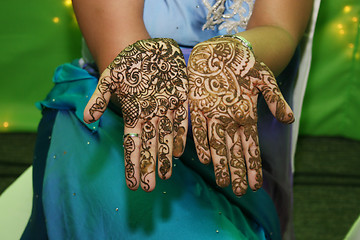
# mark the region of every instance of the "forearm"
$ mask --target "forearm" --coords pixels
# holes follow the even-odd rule
[[[73,0],[73,4],[75,13],[82,33],[93,57],[99,68],[100,72],[104,70],[118,54],[121,51],[127,46],[139,40],[150,38],[146,30],[143,20],[143,11],[144,1],[140,0],[104,0],[100,1],[96,0]]]
[[[253,12],[248,25],[247,30],[239,34],[252,43],[254,52],[257,58],[262,61],[277,75],[286,67],[290,60],[303,35],[312,12],[313,0],[303,0],[299,1],[293,0],[256,0]]]
[[[284,30],[278,27],[272,26],[260,26],[262,27],[257,27],[238,34],[236,34],[243,37],[251,43],[254,51],[255,56],[261,61],[265,63],[273,72],[276,75],[280,74],[282,70],[286,67],[290,60],[297,46],[298,42],[294,39]]]

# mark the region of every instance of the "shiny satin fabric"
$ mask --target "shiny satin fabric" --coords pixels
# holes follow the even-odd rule
[[[211,239],[218,237],[227,239],[280,239],[280,231],[275,208],[269,196],[262,189],[255,193],[250,191],[246,196],[238,198],[233,195],[231,189],[220,189],[215,186],[212,167],[205,167],[198,161],[192,140],[190,139],[185,153],[181,160],[175,162],[173,176],[167,181],[158,180],[155,191],[150,193],[139,190],[135,192],[127,188],[123,174],[124,166],[122,140],[123,134],[123,120],[111,110],[107,110],[97,126],[87,127],[76,113],[78,108],[82,108],[81,98],[92,92],[96,86],[97,79],[74,63],[60,66],[57,70],[54,78],[55,86],[47,98],[41,103],[44,118],[39,128],[39,142],[35,152],[34,171],[34,205],[33,212],[22,239],[31,239],[39,229],[46,230],[48,238],[55,239],[157,239],[170,235],[174,239]]]

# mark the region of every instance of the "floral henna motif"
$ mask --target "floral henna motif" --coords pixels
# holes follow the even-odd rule
[[[220,156],[220,159],[217,164],[214,164],[214,168],[216,180],[218,185],[222,187],[226,187],[230,182],[230,176],[227,165],[227,151],[225,141],[225,131],[224,133],[225,128],[223,125],[219,124],[211,124],[210,127],[210,137],[209,141],[210,147],[214,149],[216,153],[217,156]]]
[[[289,123],[293,121],[293,114],[283,97],[271,72],[264,64],[257,61],[252,52],[237,40],[232,38],[215,38],[199,44],[194,48],[191,54],[188,67],[189,81],[189,94],[193,133],[199,158],[204,163],[208,163],[212,157],[214,166],[216,181],[219,186],[224,187],[230,183],[229,168],[230,168],[233,191],[237,195],[245,194],[247,186],[246,173],[247,171],[250,186],[254,191],[262,187],[262,173],[257,130],[257,98],[260,90],[264,96],[270,109],[279,121]]]
[[[234,169],[233,173],[231,174],[235,175],[233,178],[232,184],[233,192],[237,195],[242,195],[246,193],[247,185],[246,168],[245,161],[243,156],[241,142],[240,138],[239,137],[230,149],[230,168]]]
[[[207,143],[207,133],[206,131],[207,127],[207,123],[205,117],[201,114],[200,113],[191,111],[191,120],[193,132],[193,136],[196,143],[195,145],[199,158],[202,162],[206,164],[210,163],[211,159],[210,151],[209,147]]]
[[[265,99],[269,103],[276,103],[275,117],[281,122],[286,123],[292,123],[295,119],[292,111],[289,112],[287,109],[288,105],[282,95],[278,86],[277,85],[276,80],[272,73],[265,64],[260,62],[256,62],[257,67],[262,75],[263,82],[258,82],[257,87],[262,93]]]
[[[143,189],[146,190],[150,190],[151,186],[151,180],[149,176],[155,171],[155,167],[156,163],[155,164],[156,157],[155,155],[151,153],[151,149],[152,143],[153,145],[156,140],[156,130],[154,125],[150,120],[146,120],[143,127],[143,131],[141,136],[142,144],[140,155],[140,180],[142,184]]]
[[[151,39],[139,41],[127,47],[118,55],[101,76],[94,99],[88,110],[88,122],[95,122],[105,110],[111,95],[120,106],[123,114],[125,126],[131,132],[141,131],[140,170],[140,181],[143,188],[148,191],[155,180],[153,173],[158,159],[160,176],[165,179],[169,177],[171,172],[171,155],[175,133],[175,151],[181,153],[184,148],[186,131],[183,125],[187,120],[187,109],[183,106],[187,104],[188,86],[185,61],[178,45],[173,39]],[[126,176],[129,187],[136,185],[131,172],[133,168],[131,156],[133,152],[130,147],[125,149],[126,166]],[[153,150],[157,146],[159,150]],[[155,127],[154,123],[160,125]]]
[[[135,149],[135,143],[133,139],[129,136],[126,136],[124,140],[125,161],[125,176],[129,188],[132,189],[136,187],[138,182],[135,176],[135,164],[133,163],[132,162],[130,157],[133,151],[134,153]]]
[[[188,115],[187,107],[183,105],[179,107],[175,113],[175,118],[173,124],[174,133],[176,133],[174,137],[173,155],[176,156],[180,156],[183,152],[185,147],[184,136],[186,136],[186,131],[185,127],[181,125],[182,122],[187,121]]]
[[[166,175],[170,172],[171,168],[171,164],[170,161],[167,156],[169,156],[170,150],[168,143],[169,145],[169,139],[166,139],[166,136],[170,135],[173,131],[173,128],[171,120],[165,116],[160,120],[159,125],[159,142],[158,140],[159,147],[158,158],[160,177],[164,179],[168,178],[167,177]]]
[[[106,96],[110,96],[110,94],[114,92],[115,88],[115,87],[111,78],[107,76],[103,78],[98,79],[100,80],[99,81],[97,89],[99,91],[100,95],[96,97],[95,103],[92,105],[88,111],[91,118],[87,120],[87,122],[92,123],[96,121],[97,121],[99,115],[103,114],[106,109],[107,105]]]

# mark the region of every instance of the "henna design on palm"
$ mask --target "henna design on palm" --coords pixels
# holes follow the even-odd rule
[[[161,178],[166,179],[170,177],[172,169],[171,170],[172,155],[179,157],[185,148],[187,125],[188,85],[185,62],[180,49],[176,42],[171,39],[158,38],[138,41],[124,49],[107,68],[101,76],[96,90],[84,111],[84,121],[89,122],[97,121],[106,109],[111,95],[120,106],[124,120],[125,128],[124,133],[137,133],[142,137],[134,141],[131,136],[127,136],[124,140],[125,165],[126,171],[125,176],[129,189],[137,190],[140,182],[143,190],[150,191],[155,187],[155,177],[156,159],[158,163],[158,173]]]
[[[131,137],[127,136],[124,140],[124,147],[125,155],[124,153],[125,159],[125,176],[127,180],[127,186],[128,184],[129,188],[133,188],[138,185],[138,182],[135,176],[135,165],[131,160],[131,155],[135,150],[135,143],[133,139]]]
[[[290,123],[294,121],[293,113],[281,94],[274,76],[264,63],[257,61],[253,53],[236,39],[225,37],[211,39],[195,46],[191,54],[188,65],[189,87],[189,96],[192,126],[195,144],[200,161],[206,164],[213,160],[216,181],[219,186],[224,187],[230,184],[230,175],[233,190],[236,195],[243,195],[246,191],[248,183],[253,190],[259,189],[262,185],[262,171],[257,128],[257,98],[261,91],[273,115],[281,122]]]

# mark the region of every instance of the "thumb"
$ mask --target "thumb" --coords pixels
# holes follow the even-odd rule
[[[114,82],[110,76],[110,72],[107,68],[100,77],[98,84],[95,91],[86,106],[84,110],[84,121],[87,123],[92,123],[98,120],[102,115],[106,109],[108,104],[110,100],[111,95],[114,90]]]
[[[281,122],[289,124],[294,122],[295,118],[293,112],[288,104],[284,98],[279,88],[275,78],[271,71],[266,66],[264,63],[260,63],[262,67],[262,71],[260,71],[261,81],[259,81],[258,88],[260,90],[264,97],[270,110],[276,119]]]

